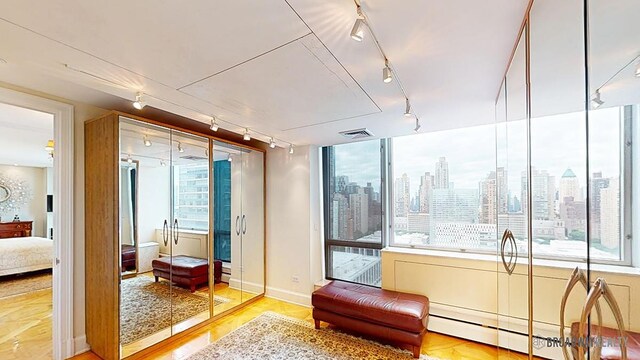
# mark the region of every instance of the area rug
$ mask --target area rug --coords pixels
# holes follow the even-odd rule
[[[52,287],[52,275],[50,271],[43,272],[38,272],[15,275],[4,276],[0,278],[0,298],[8,297],[40,290],[47,289]]]
[[[245,359],[264,359],[331,360],[336,359],[341,360],[364,359],[372,360],[389,359],[413,359],[412,353],[326,328],[316,330],[311,323],[270,312],[265,312],[259,316],[188,358],[188,360],[199,360],[214,359],[218,360]],[[428,360],[438,360],[423,354],[419,359]]]
[[[169,283],[165,281],[155,282],[153,278],[145,276],[137,276],[132,278],[123,279],[121,283],[120,336],[121,344],[126,345],[162,330],[171,326],[171,319],[173,313],[173,324],[178,323],[203,312],[209,310],[208,293],[192,293],[188,290],[175,286],[170,290]],[[214,306],[228,302],[231,300],[214,295]]]

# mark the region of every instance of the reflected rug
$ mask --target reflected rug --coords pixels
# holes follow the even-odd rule
[[[137,276],[127,279],[123,279],[121,283],[121,304],[120,315],[121,319],[120,340],[123,345],[129,344],[171,326],[171,318],[173,313],[173,322],[178,323],[201,313],[209,310],[209,301],[207,293],[199,292],[192,293],[188,290],[174,286],[171,290],[168,281],[155,282],[153,278],[146,276]],[[214,295],[214,306],[228,302],[231,300]]]
[[[335,359],[341,360],[364,359],[372,360],[389,359],[414,359],[411,352],[388,346],[326,328],[316,330],[312,323],[271,312],[265,312],[259,316],[188,358],[188,360],[200,360],[213,359],[220,360],[243,359],[282,359],[313,360],[320,359],[324,360]],[[438,360],[422,354],[420,360]]]
[[[39,290],[48,289],[52,287],[52,275],[50,270],[36,272],[16,275],[9,275],[0,277],[0,298],[12,296],[31,292]]]

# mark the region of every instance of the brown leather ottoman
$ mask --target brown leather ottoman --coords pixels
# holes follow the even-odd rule
[[[627,359],[640,359],[640,333],[636,333],[628,331],[626,332],[627,338],[626,342],[627,350]],[[620,346],[603,346],[601,352],[600,360],[617,360],[622,359]],[[614,329],[606,327],[601,327],[601,333],[605,345],[609,339],[611,343],[615,344],[620,335],[617,329]],[[574,340],[579,338],[579,322],[574,322],[571,326],[571,336]],[[591,336],[593,337],[597,336],[597,325],[591,325]],[[574,344],[572,348],[573,356],[577,359],[578,344]]]
[[[189,288],[193,293],[199,285],[208,283],[208,260],[205,259],[181,255],[171,257],[165,257],[153,260],[152,263],[153,272],[156,282],[161,278],[173,281],[175,283]],[[222,263],[217,260],[214,263],[214,280],[216,283],[220,281],[222,270]]]
[[[131,245],[123,244],[121,246],[121,267],[122,271],[135,270],[136,264],[136,247]]]
[[[429,301],[427,297],[419,295],[408,294],[339,281],[334,281],[312,293],[313,316],[316,328],[318,328],[321,320],[340,327],[377,338],[410,345],[412,348],[414,357],[419,359],[422,340],[427,331],[427,326],[429,310]]]

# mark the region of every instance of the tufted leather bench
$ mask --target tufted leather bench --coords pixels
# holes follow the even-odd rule
[[[324,321],[345,329],[355,331],[365,335],[398,343],[407,344],[412,347],[414,357],[419,359],[422,340],[427,331],[427,326],[429,311],[429,299],[424,296],[379,289],[372,287],[335,280],[329,284],[315,291],[312,295],[313,314],[316,330],[320,325],[320,321]]]

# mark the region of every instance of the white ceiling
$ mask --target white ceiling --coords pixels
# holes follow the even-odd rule
[[[49,167],[53,166],[53,162],[48,154],[45,150],[48,140],[53,139],[53,115],[29,109],[6,104],[0,102],[0,164],[36,167]]]
[[[145,0],[133,2],[122,0],[103,2],[75,0],[52,0],[44,3],[34,0],[0,3],[0,57],[8,61],[0,66],[0,80],[108,108],[116,97],[132,99],[137,91],[144,91],[149,105],[208,123],[208,115],[213,114],[230,122],[221,124],[231,131],[241,132],[246,127],[294,144],[331,144],[348,141],[339,135],[339,131],[367,127],[378,137],[412,133],[413,120],[402,117],[404,100],[395,83],[385,84],[380,80],[383,63],[369,33],[362,43],[351,41],[349,32],[356,16],[354,2],[347,0],[193,1],[189,3]],[[401,80],[426,132],[494,121],[494,100],[528,0],[446,1],[410,1],[372,0],[362,4],[381,43]]]

